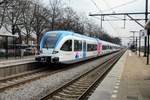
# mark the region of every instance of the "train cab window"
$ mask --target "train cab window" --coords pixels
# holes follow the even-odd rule
[[[68,40],[62,45],[61,50],[66,51],[72,51],[72,40]]]
[[[48,38],[45,39],[44,44],[44,48],[54,48],[57,38],[57,33],[55,33],[51,34]]]
[[[74,51],[81,51],[82,49],[82,41],[78,40],[74,40]]]

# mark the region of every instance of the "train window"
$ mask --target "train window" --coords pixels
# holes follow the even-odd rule
[[[96,51],[97,49],[97,45],[95,44],[87,44],[87,51]]]
[[[92,51],[96,51],[97,49],[97,45],[93,44],[93,48]]]
[[[91,45],[92,44],[87,44],[87,51],[91,51],[91,47],[92,49]]]
[[[72,40],[68,40],[62,45],[61,50],[66,51],[72,51]]]
[[[81,51],[82,49],[82,41],[78,40],[74,40],[74,51]]]
[[[107,45],[107,49],[110,49],[109,45]]]
[[[109,49],[109,45],[105,46],[108,48],[105,49]]]
[[[102,47],[102,50],[106,50],[107,48],[104,44]]]
[[[112,49],[112,46],[110,46],[110,49]]]

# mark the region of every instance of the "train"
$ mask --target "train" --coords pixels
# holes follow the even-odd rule
[[[35,58],[36,61],[46,63],[58,63],[69,64],[74,63],[92,58],[107,54],[120,50],[120,45],[115,44],[101,40],[97,38],[90,37],[73,32],[69,31],[47,31],[43,36],[40,42],[40,53]]]

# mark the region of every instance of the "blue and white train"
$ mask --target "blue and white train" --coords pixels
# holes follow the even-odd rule
[[[81,35],[77,33],[66,31],[52,31],[45,33],[41,40],[40,45],[40,54],[35,57],[36,60],[40,62],[55,63],[61,63],[68,64],[77,62],[92,58],[117,51],[120,49],[120,46],[115,44],[110,43],[105,41],[103,41],[99,39],[86,36],[82,35]]]

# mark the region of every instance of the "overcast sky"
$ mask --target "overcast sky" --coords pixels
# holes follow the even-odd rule
[[[90,19],[94,21],[100,25],[100,20],[97,19],[93,17],[88,16],[90,12],[92,14],[98,13],[101,13],[101,12],[98,12],[101,10],[102,12],[103,13],[112,13],[116,12],[117,13],[122,12],[120,13],[129,12],[144,12],[145,10],[145,1],[147,0],[68,0],[64,0],[66,5],[71,7],[76,11],[81,14],[86,14],[84,15],[90,18]],[[126,26],[124,30],[123,26],[124,28],[124,22],[122,21],[106,21],[103,23],[103,27],[105,31],[109,34],[113,36],[117,36],[124,37],[133,35],[129,32],[132,31],[138,31],[142,28],[134,22],[132,21],[126,21]],[[135,16],[132,15],[132,17],[137,18],[145,18],[144,14],[143,16]],[[106,17],[106,19],[115,19],[112,17]],[[149,12],[150,10],[150,0],[148,0],[149,2]],[[140,24],[141,22],[144,26],[144,21],[140,21]],[[115,17],[119,17],[123,18],[123,16],[117,16]],[[43,1],[45,2],[49,1],[47,0]],[[96,8],[95,4],[97,5],[97,7]],[[93,1],[94,1],[95,3],[94,5]],[[125,42],[125,39],[124,40]]]

